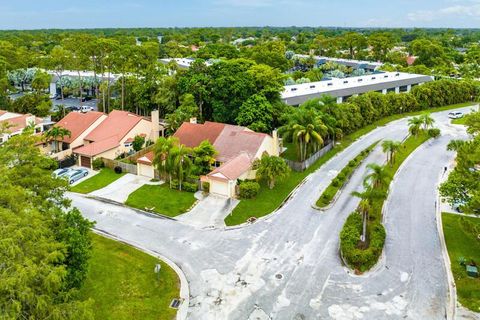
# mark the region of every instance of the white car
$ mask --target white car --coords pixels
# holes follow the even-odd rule
[[[452,119],[458,119],[463,117],[465,115],[461,112],[450,112],[448,115],[449,118]]]
[[[89,111],[94,111],[94,108],[92,106],[88,106],[84,105],[85,106],[81,106],[79,110],[80,112],[85,113]]]

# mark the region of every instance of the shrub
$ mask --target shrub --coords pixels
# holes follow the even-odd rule
[[[239,184],[239,195],[241,199],[250,199],[255,197],[258,193],[260,189],[260,185],[256,182],[246,181]]]
[[[353,212],[347,219],[340,234],[340,245],[343,256],[346,262],[352,267],[364,272],[376,264],[382,252],[385,240],[386,234],[384,227],[380,222],[374,222],[369,227],[368,234],[369,240],[368,247],[364,249],[358,247],[362,229],[362,216],[356,212]]]
[[[208,182],[203,182],[202,185],[202,189],[204,193],[209,193],[210,185],[210,183]]]
[[[171,189],[173,189],[178,190],[179,188],[179,184],[178,180],[174,179],[173,178],[170,182],[170,184],[169,184]]]
[[[331,184],[333,185],[331,186],[338,187],[340,186],[340,182],[338,178],[336,178],[334,179],[333,180]]]
[[[92,166],[94,170],[98,170],[104,167],[105,167],[103,160],[101,158],[97,158],[92,161]]]
[[[194,192],[198,191],[198,187],[197,183],[183,182],[182,185],[182,191],[190,192]]]
[[[337,175],[337,179],[341,182],[343,182],[346,178],[344,173],[342,172]]]
[[[114,166],[114,172],[118,174],[121,174],[122,172],[122,168],[120,166],[116,166],[115,168]]]
[[[357,163],[355,160],[356,159],[352,160],[351,160],[348,165],[349,166],[353,168],[354,167],[358,164]]]
[[[441,133],[440,129],[436,128],[433,128],[429,129],[427,133],[429,137],[434,138],[435,138],[439,137]]]

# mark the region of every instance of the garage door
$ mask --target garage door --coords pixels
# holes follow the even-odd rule
[[[222,182],[211,180],[210,183],[210,193],[229,197],[228,183],[226,182]]]
[[[80,165],[83,167],[91,168],[91,158],[89,157],[81,156],[80,159]]]
[[[153,166],[142,164],[138,164],[138,174],[142,176],[148,177],[153,179],[154,177],[154,170]]]

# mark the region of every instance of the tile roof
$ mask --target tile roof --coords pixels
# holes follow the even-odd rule
[[[62,140],[67,143],[72,143],[76,139],[104,114],[105,113],[99,112],[91,111],[86,113],[75,112],[71,112],[58,122],[54,126],[61,127],[68,129],[71,133],[71,137],[65,136]]]
[[[186,122],[183,123],[178,130],[174,134],[175,137],[179,138],[181,144],[191,148],[200,145],[201,141],[207,140],[213,144],[222,131],[226,125],[221,123],[211,122],[208,121],[203,124],[197,124]]]
[[[251,159],[246,153],[242,153],[233,158],[228,161],[208,174],[207,176],[211,178],[215,178],[223,180],[235,180],[250,169],[252,164]]]
[[[27,127],[27,125],[31,123],[28,122],[29,118],[34,118],[35,120],[34,121],[35,125],[41,124],[43,121],[43,119],[38,117],[34,117],[33,115],[29,114],[20,114],[12,113],[5,111],[1,110],[0,116],[5,115],[9,116],[5,118],[0,120],[0,123],[7,123],[9,127],[7,131],[11,133],[11,132],[20,131]]]
[[[94,142],[114,137],[116,138],[118,142],[130,131],[144,118],[135,114],[125,111],[115,110],[108,114],[107,118],[103,121],[93,130],[85,137],[85,140],[92,141]]]
[[[91,157],[95,156],[104,152],[115,148],[119,146],[119,142],[115,135],[113,136],[108,138],[94,142],[88,144],[81,147],[74,149],[74,153],[82,155]]]
[[[152,151],[150,151],[142,157],[141,156],[138,160],[137,158],[137,163],[145,164],[147,165],[151,165],[153,162],[154,156],[154,152]]]
[[[266,137],[269,135],[266,134],[253,132],[244,127],[207,121],[203,124],[195,124],[184,122],[174,135],[179,138],[180,143],[190,147],[197,147],[202,141],[207,140],[214,146],[218,153],[217,160],[221,162],[225,162],[235,157],[243,152],[253,158]]]

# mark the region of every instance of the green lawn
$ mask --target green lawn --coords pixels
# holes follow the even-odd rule
[[[379,142],[376,142],[364,150],[359,154],[344,167],[337,175],[332,181],[319,198],[316,203],[316,207],[323,208],[330,204],[335,196],[341,188],[345,185],[349,178],[362,162],[369,154],[377,144]]]
[[[292,143],[284,142],[283,145],[286,149],[281,155],[282,158],[293,161],[298,161],[298,154],[294,143]]]
[[[115,173],[112,169],[107,168],[103,168],[99,173],[89,178],[74,186],[69,189],[73,192],[81,193],[86,194],[105,187],[120,178],[125,173],[119,174]]]
[[[196,200],[193,193],[171,189],[169,188],[168,184],[163,184],[161,185],[145,185],[130,194],[126,202],[127,205],[136,208],[144,210],[147,208],[154,208],[153,211],[167,216],[174,217],[185,212],[193,205]]]
[[[304,172],[292,172],[288,178],[282,182],[278,183],[275,188],[271,190],[264,186],[262,186],[256,198],[241,200],[239,204],[235,207],[232,213],[224,220],[227,226],[239,225],[245,222],[251,217],[262,217],[276,210],[298,184],[302,182],[308,175],[312,173],[338,153],[345,149],[360,137],[366,134],[380,126],[386,125],[390,122],[406,117],[415,116],[423,113],[427,111],[432,112],[436,112],[460,108],[473,105],[474,104],[469,102],[425,110],[390,116],[379,120],[372,124],[360,129],[353,133],[344,137],[333,149],[328,152],[313,165]]]
[[[453,124],[461,125],[465,125],[466,118],[465,117],[461,117],[463,118],[454,119],[450,122]]]
[[[477,230],[480,230],[480,218],[463,217],[458,215],[447,213],[442,213],[442,222],[453,274],[455,281],[458,301],[464,306],[473,311],[480,312],[480,278],[471,278],[467,276],[464,266],[460,265],[459,260],[462,256],[469,262],[473,259],[480,267],[480,239],[478,239],[478,235],[467,226],[476,225]]]
[[[144,319],[174,319],[177,311],[168,307],[172,299],[179,297],[179,290],[180,284],[177,274],[166,264],[153,257],[125,244],[118,242],[93,234],[93,253],[90,263],[89,272],[85,283],[79,293],[81,300],[94,299],[94,313],[96,319],[113,319],[117,320]],[[158,276],[154,273],[154,268],[157,263],[161,263],[161,270]]]

